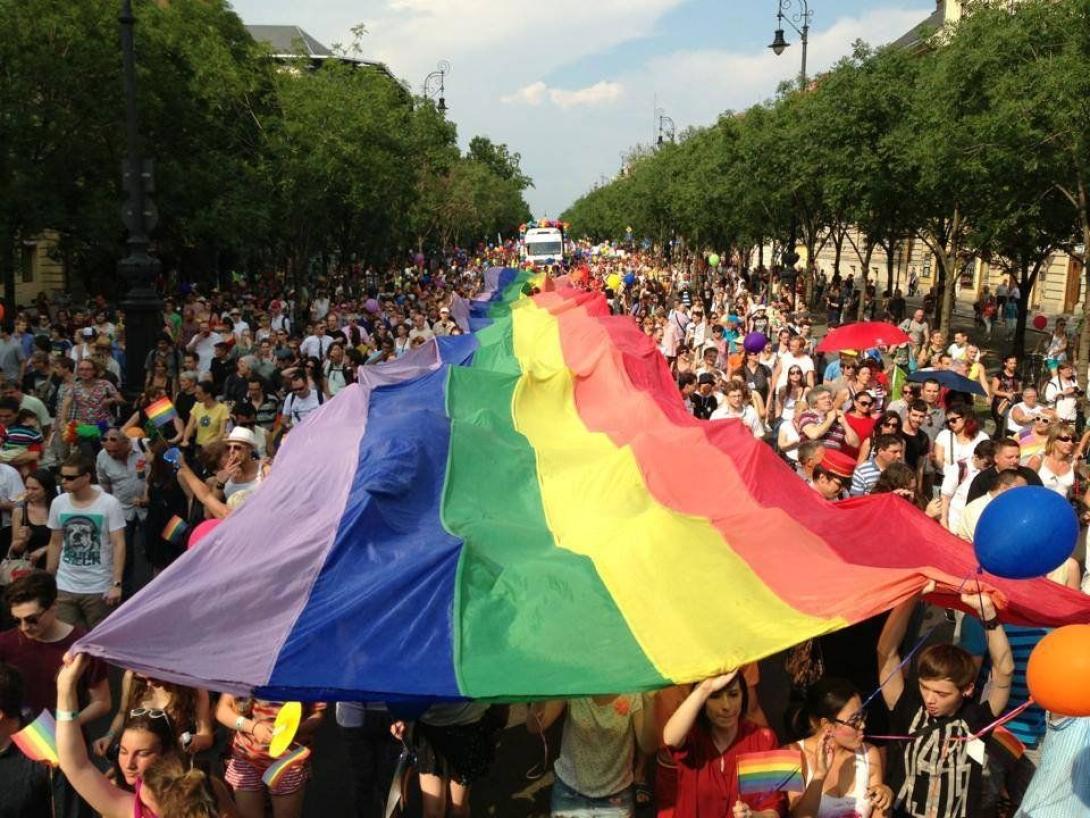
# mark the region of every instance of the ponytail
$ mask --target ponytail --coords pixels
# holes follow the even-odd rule
[[[816,723],[822,718],[833,720],[852,698],[860,695],[857,688],[848,680],[832,677],[824,677],[808,688],[804,696],[794,695],[785,712],[784,719],[787,730],[794,739],[801,739],[811,736],[814,732]]]
[[[212,789],[210,777],[198,769],[188,769],[177,756],[171,755],[158,759],[144,772],[143,784],[154,796],[158,804],[160,818],[219,818],[218,802]]]

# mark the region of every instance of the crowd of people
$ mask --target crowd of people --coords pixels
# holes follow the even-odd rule
[[[223,292],[191,290],[165,301],[162,331],[145,360],[145,383],[125,384],[125,317],[101,298],[87,310],[56,309],[43,301],[17,314],[0,330],[0,498],[6,631],[0,632],[0,816],[77,815],[300,817],[311,769],[307,759],[267,784],[273,726],[283,703],[185,687],[125,670],[116,697],[105,665],[68,652],[75,641],[185,551],[187,530],[230,514],[266,480],[285,435],[356,380],[358,368],[396,359],[436,337],[463,334],[455,304],[481,291],[485,266],[517,263],[508,247],[395,270],[372,281],[354,273],[328,276],[296,291],[266,278]],[[350,701],[306,704],[297,741],[310,748],[324,720],[334,716],[353,774],[354,815],[382,816],[399,751],[414,759],[416,799],[425,818],[469,815],[471,788],[494,768],[497,735],[504,727],[559,737],[550,798],[552,815],[621,818],[645,809],[676,818],[814,818],[1038,816],[1042,755],[1061,765],[1072,745],[1053,736],[1065,724],[1031,705],[1006,725],[1025,748],[1015,757],[975,735],[1027,699],[1025,662],[1045,629],[1000,624],[989,593],[977,590],[962,599],[978,616],[958,615],[956,628],[921,627],[929,607],[916,596],[887,615],[773,657],[792,681],[787,692],[763,684],[758,664],[668,690],[531,703],[518,710],[476,702],[442,703],[411,714]],[[798,473],[799,491],[815,491],[828,502],[875,493],[895,493],[967,541],[988,502],[1014,486],[1040,484],[1062,495],[1086,516],[1085,454],[1090,454],[1090,431],[1081,432],[1078,390],[1063,324],[1057,323],[1044,382],[1023,382],[1018,358],[1004,357],[992,371],[966,332],[932,329],[922,309],[902,319],[910,343],[822,356],[795,277],[722,265],[694,270],[637,252],[594,256],[587,254],[562,273],[573,286],[600,291],[614,313],[634,320],[662,354],[687,409],[701,420],[737,419]],[[783,747],[799,750],[802,791],[743,795],[737,778],[739,755]],[[20,755],[9,737],[45,708],[55,713],[60,769],[55,774]],[[1048,579],[1090,592],[1078,552]],[[1073,780],[1046,795],[1086,805],[1088,783]],[[842,319],[844,284],[822,294],[831,319]],[[946,386],[946,371],[969,379],[984,398]]]

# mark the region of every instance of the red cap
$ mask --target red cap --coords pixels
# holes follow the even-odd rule
[[[822,468],[831,473],[845,479],[851,479],[856,465],[856,460],[838,449],[827,449],[823,458],[820,464]]]

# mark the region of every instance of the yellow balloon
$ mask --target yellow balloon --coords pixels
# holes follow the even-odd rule
[[[616,273],[611,273],[607,278],[607,284],[610,288],[615,290],[619,289],[621,281],[620,275]]]

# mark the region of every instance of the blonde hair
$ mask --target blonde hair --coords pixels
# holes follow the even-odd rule
[[[1045,447],[1045,454],[1050,456],[1054,454],[1055,445],[1058,437],[1062,435],[1067,435],[1074,439],[1077,437],[1074,426],[1068,423],[1055,423],[1049,431]]]
[[[172,754],[161,757],[149,766],[142,778],[142,785],[152,793],[158,805],[160,818],[220,818],[217,800],[211,785],[211,779],[199,769],[188,769],[178,757]]]

